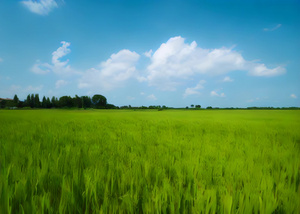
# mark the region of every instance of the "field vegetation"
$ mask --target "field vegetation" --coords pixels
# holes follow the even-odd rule
[[[0,110],[0,213],[183,213],[300,213],[300,110],[202,110],[197,111],[183,110],[166,110],[162,111],[146,110],[52,110]]]

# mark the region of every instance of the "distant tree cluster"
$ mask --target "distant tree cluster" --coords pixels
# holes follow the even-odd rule
[[[44,97],[40,101],[39,94],[29,94],[25,100],[24,101],[20,101],[17,95],[15,95],[13,100],[8,99],[2,100],[1,99],[0,106],[2,108],[13,108],[17,107],[20,108],[24,107],[31,108],[90,108],[105,109],[109,109],[118,108],[112,104],[108,104],[106,99],[105,96],[97,94],[92,97],[92,98],[88,96],[84,96],[78,97],[80,96],[75,95],[75,97],[65,96],[58,98],[54,96],[50,99],[49,97],[42,96]]]

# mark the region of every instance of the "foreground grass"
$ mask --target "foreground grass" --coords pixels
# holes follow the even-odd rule
[[[25,111],[0,111],[0,213],[156,213],[298,213],[300,209],[300,111],[249,111],[245,110],[223,111],[123,111],[92,110],[88,111],[46,110],[29,110]]]

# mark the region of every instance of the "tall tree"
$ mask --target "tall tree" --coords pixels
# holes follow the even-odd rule
[[[46,108],[51,108],[52,106],[51,102],[49,97],[47,97],[46,102]]]
[[[105,97],[102,95],[97,94],[92,97],[92,101],[96,109],[97,108],[105,108],[106,104],[107,104],[107,100],[106,97]]]
[[[82,101],[81,97],[80,97],[77,95],[75,95],[74,99],[73,97],[74,106],[78,108],[82,108]]]
[[[63,96],[59,98],[59,107],[63,107],[62,108],[66,107],[70,108],[73,107],[73,101],[71,97],[69,96]]]
[[[31,104],[30,99],[31,101],[30,97],[30,93],[27,97],[26,101],[25,99],[25,104],[23,104],[27,107],[30,107],[30,102]]]
[[[35,99],[34,94],[31,94],[30,101],[30,107],[33,108],[35,107]]]
[[[91,108],[92,106],[92,102],[90,97],[86,96],[82,96],[81,99],[82,97],[83,108]]]
[[[36,108],[40,108],[40,105],[39,94],[35,94],[34,101],[34,107]]]
[[[57,107],[57,102],[55,97],[54,95],[51,99],[51,101],[52,107],[57,108],[58,106]]]
[[[16,106],[20,105],[19,104],[19,99],[15,93],[13,100],[14,100],[15,107]]]
[[[45,96],[43,96],[42,102],[42,106],[41,104],[42,108],[47,108],[47,106],[46,101],[47,101]]]

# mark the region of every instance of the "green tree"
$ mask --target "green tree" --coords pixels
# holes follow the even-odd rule
[[[46,108],[51,108],[52,106],[51,102],[49,97],[47,97],[46,102]]]
[[[78,108],[82,108],[83,104],[82,106],[83,102],[82,104],[82,98],[77,95],[75,95],[74,99],[73,97],[74,106]]]
[[[92,97],[92,101],[96,109],[97,108],[105,108],[107,103],[107,99],[102,95],[97,94]]]
[[[83,108],[91,108],[92,106],[92,102],[90,97],[86,96],[82,96],[81,98],[82,100],[82,104]]]
[[[58,107],[57,100],[54,95],[51,100],[52,107],[57,108]]]
[[[15,106],[19,106],[19,101],[20,103],[19,99],[16,94],[15,94],[13,99],[14,101]]]
[[[73,107],[73,99],[69,96],[63,96],[59,98],[59,102],[57,103],[59,103],[59,107],[63,108],[65,107],[69,108]]]
[[[195,108],[200,109],[201,107],[201,105],[196,105]]]
[[[34,94],[31,94],[30,99],[30,107],[33,108],[34,108],[35,104],[35,99]]]
[[[42,108],[47,108],[47,106],[46,101],[47,101],[45,96],[43,96],[42,102],[42,106],[41,104]]]
[[[195,105],[191,104],[191,108],[194,108],[194,106]]]
[[[34,107],[36,108],[40,108],[41,106],[39,96],[39,94],[35,94],[34,101]]]
[[[25,101],[24,106],[26,107],[30,107],[30,102],[31,104],[30,99],[31,101],[30,95],[30,93],[27,97],[27,99]]]

